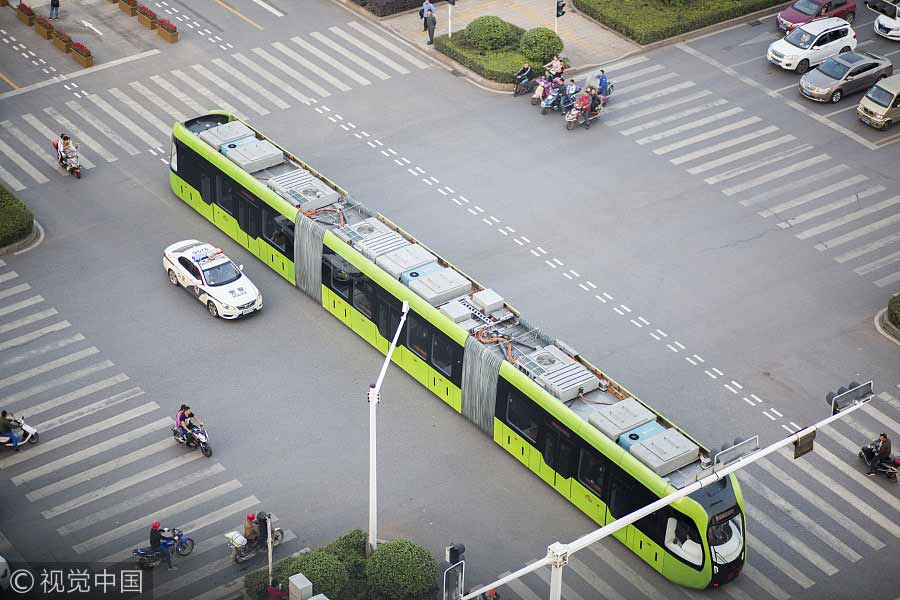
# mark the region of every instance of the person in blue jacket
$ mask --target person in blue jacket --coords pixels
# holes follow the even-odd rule
[[[600,95],[605,96],[607,95],[607,91],[608,79],[604,71],[602,68],[596,76],[598,86]]]

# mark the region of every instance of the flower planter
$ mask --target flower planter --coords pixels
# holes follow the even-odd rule
[[[37,32],[39,36],[48,41],[51,37],[53,29],[52,27],[46,28],[38,23],[37,22],[34,26],[35,31]]]
[[[8,6],[8,0],[0,0],[0,7],[7,6]]]
[[[54,46],[68,54],[71,50],[71,41],[64,41],[57,37],[53,37],[52,41],[53,41]]]
[[[137,13],[137,6],[132,6],[121,0],[119,0],[119,7],[121,11],[131,16],[135,16]]]
[[[87,68],[93,66],[93,55],[85,56],[76,52],[71,52],[73,59],[83,67]]]
[[[171,32],[161,28],[157,28],[157,31],[160,37],[166,41],[166,42],[173,43],[177,42],[179,38],[179,31]]]
[[[137,15],[140,24],[148,29],[153,30],[157,28],[156,23],[156,19],[151,19],[143,14],[139,13]]]
[[[32,26],[34,22],[35,17],[33,14],[29,15],[21,11],[17,10],[16,15],[19,21],[28,26]]]

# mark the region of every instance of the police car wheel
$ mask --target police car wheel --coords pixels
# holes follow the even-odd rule
[[[176,275],[173,270],[169,269],[167,272],[168,277],[169,281],[173,286],[177,287],[180,285]]]
[[[215,305],[212,301],[208,301],[207,304],[207,308],[210,315],[210,316],[214,317],[218,317],[219,315],[218,311]]]

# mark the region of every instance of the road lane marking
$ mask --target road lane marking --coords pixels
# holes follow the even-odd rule
[[[342,63],[306,41],[298,36],[290,38],[292,41],[300,46],[309,53],[338,70],[358,83],[363,86],[370,85],[370,81],[357,73]]]
[[[108,126],[105,122],[98,118],[87,108],[75,100],[66,102],[66,105],[74,112],[90,123],[95,128],[133,157],[141,152]]]
[[[733,108],[698,119],[689,122],[679,126],[671,128],[655,134],[634,140],[637,144],[642,145],[671,137],[741,113],[744,109],[740,107],[733,107]]]
[[[775,600],[788,600],[792,597],[775,583],[751,564],[745,564],[742,570],[742,574],[762,589],[769,593]],[[740,590],[733,586],[725,586],[726,592],[732,591],[736,592]],[[736,600],[753,600],[748,595],[747,598],[736,598]]]
[[[119,394],[92,403],[69,412],[40,423],[35,426],[39,432],[46,432],[74,421],[104,410],[110,407],[123,403],[133,396]]]
[[[624,91],[628,93],[625,94],[626,98],[633,91],[652,86],[679,77],[677,73],[671,72],[647,79],[635,84],[626,87]]]
[[[29,453],[22,453],[0,460],[0,469],[5,469],[36,458],[72,443],[93,435],[118,426],[128,421],[147,414],[160,408],[154,401],[109,417],[102,421],[85,426],[80,429],[44,442],[29,449]],[[85,457],[97,454],[96,449],[100,446],[90,446],[84,450],[68,455],[62,459],[31,470],[20,476],[12,478],[17,486],[22,482],[31,480],[37,477],[36,473],[48,473],[78,461]],[[51,464],[54,468],[47,470]]]
[[[687,96],[680,97],[671,101],[655,105],[652,107],[631,113],[627,116],[616,119],[608,120],[606,124],[613,126],[644,117],[648,115],[660,112],[710,96],[713,93],[705,89]]]
[[[335,52],[382,80],[388,80],[390,76],[371,64],[319,32],[313,32],[309,35]]]
[[[420,69],[427,69],[428,65],[421,61],[405,50],[393,44],[383,37],[374,33],[366,27],[355,21],[350,21],[347,25],[368,38],[400,56],[415,66]]]
[[[691,81],[683,81],[683,82],[652,92],[623,101],[617,101],[615,105],[606,110],[612,110],[619,111],[625,108],[645,103],[660,98],[668,96],[676,92],[692,88],[697,84]]]
[[[213,107],[222,109],[235,115],[242,120],[247,120],[246,115],[231,104],[201,84],[194,78],[179,69],[174,69],[170,73],[191,88],[196,92],[208,99]]]
[[[289,66],[274,56],[273,56],[261,48],[255,48],[251,51],[273,66],[292,77],[307,88],[322,97],[329,97],[331,93],[309,79],[304,75]]]
[[[855,193],[817,208],[788,219],[778,224],[782,228],[792,227],[814,219],[844,207],[856,204],[861,200],[879,193],[886,190],[884,186],[876,185],[868,188],[861,192]]]
[[[871,252],[893,244],[900,241],[900,232],[899,232],[879,239],[835,257],[834,260],[840,263],[843,263],[857,258]]]
[[[846,164],[840,164],[783,185],[780,185],[751,197],[740,201],[741,206],[749,206],[760,203],[776,196],[800,189],[804,189],[811,183],[824,181],[829,177],[843,173],[850,169]],[[732,194],[777,179],[794,172],[827,160],[832,158],[826,154],[822,154],[760,177],[735,187],[728,190],[723,190],[724,193]],[[750,183],[754,184],[748,187]]]
[[[900,204],[900,195],[877,203],[826,222],[806,230],[796,235],[797,239],[807,239],[855,221],[895,205]]]
[[[42,160],[55,171],[59,167],[52,151],[48,150],[49,146],[40,146],[29,137],[25,135],[23,131],[16,127],[9,120],[0,121],[0,127],[6,130],[17,140]]]
[[[665,67],[661,65],[653,65],[648,67],[629,72],[625,74],[616,76],[615,81],[616,84],[634,79],[637,79],[658,71],[664,70]],[[596,79],[596,74],[595,76],[586,78],[586,83],[590,83],[590,79]],[[608,68],[604,70],[610,70]]]
[[[568,566],[578,575],[583,579],[603,598],[607,600],[626,600],[625,597],[610,586],[594,572],[595,571],[576,557],[570,557]]]
[[[164,111],[177,121],[183,122],[187,120],[187,116],[182,113],[151,90],[139,82],[131,82],[129,85],[136,91],[148,99],[153,105],[158,107]],[[172,95],[171,87],[167,82],[165,86],[161,85],[159,81],[153,80]],[[177,98],[184,95],[179,92],[173,95]],[[199,108],[199,104],[194,106],[187,105],[196,112],[195,106]],[[201,110],[200,113],[205,113],[205,110]],[[169,133],[171,133],[171,127],[169,127]]]
[[[316,65],[295,51],[280,42],[276,42],[271,45],[285,55],[301,65],[307,70],[315,74],[319,77],[326,81],[339,90],[345,92],[350,91],[350,87],[338,79]]]
[[[18,278],[18,273],[14,271],[10,271],[0,275],[0,284],[10,280]]]
[[[214,0],[217,4],[229,12],[233,14],[259,30],[263,32],[264,28],[249,18],[242,14],[222,0]],[[200,26],[195,20],[194,22],[193,22],[195,26],[200,27]]]
[[[900,280],[900,271],[899,271],[891,275],[878,279],[873,282],[876,286],[880,287],[884,287],[892,285]]]
[[[747,544],[758,554],[762,557],[778,570],[805,589],[812,587],[815,582],[804,574],[792,564],[780,556],[756,537],[750,536]]]
[[[45,113],[55,120],[67,130],[71,131],[74,135],[74,139],[84,143],[91,148],[107,162],[115,162],[117,158],[92,137],[87,134],[68,119],[52,107],[47,107],[43,109]],[[56,140],[56,134],[52,139]],[[82,156],[79,157],[84,160]]]
[[[70,364],[99,353],[99,349],[95,347],[91,347],[70,354],[4,378],[0,380],[0,389],[2,389],[22,382],[60,367]]]
[[[601,550],[596,544],[586,548],[593,554],[606,564],[610,565],[614,571],[624,577],[627,581],[644,595],[651,600],[667,600],[667,595],[662,593],[652,584],[647,580],[639,575],[632,567],[609,552],[601,552]]]
[[[710,109],[727,104],[729,102],[723,98],[693,106],[685,110],[670,114],[661,118],[645,122],[640,125],[634,126],[621,131],[623,135],[627,136],[644,131],[655,128],[661,125],[673,122],[694,114],[706,112]]]
[[[236,53],[231,57],[271,84],[275,86],[278,90],[283,91],[295,99],[305,104],[309,104],[310,100],[307,96],[297,90],[285,81],[284,78],[280,78],[243,55],[244,54]],[[225,68],[223,65],[228,65],[222,59],[214,59],[213,62]]]
[[[892,225],[900,221],[900,212],[889,216],[847,233],[816,245],[816,249],[822,251],[842,245],[861,237],[868,235],[873,232]]]
[[[745,149],[688,169],[687,172],[693,175],[705,172],[726,164],[740,160],[748,156],[754,155],[779,146],[796,139],[794,135],[786,135]]]
[[[199,64],[191,65],[195,71],[202,75],[215,84],[220,88],[233,96],[260,115],[265,115],[270,114],[270,111],[242,92],[236,88],[219,76],[212,72],[204,66]]]
[[[161,145],[154,137],[99,96],[95,94],[90,94],[86,98],[106,113],[116,120],[137,138],[151,147],[157,147]]]
[[[10,146],[4,141],[0,139],[0,151],[10,160],[39,184],[45,183],[49,181],[46,177]]]
[[[766,218],[787,211],[812,201],[868,180],[865,175],[856,175],[849,178],[812,191],[790,200],[762,210],[757,213],[764,218]]]
[[[409,70],[386,56],[374,48],[363,42],[355,38],[346,32],[335,26],[333,26],[328,29],[333,33],[386,65],[395,71],[401,74],[410,74]]]
[[[619,70],[647,62],[649,60],[645,55],[640,55],[620,60],[604,67],[604,71],[615,71]]]
[[[23,283],[6,289],[0,290],[0,300],[32,289],[30,285],[26,283]],[[2,349],[4,345],[0,344],[0,349]]]
[[[277,17],[281,18],[286,15],[273,7],[262,0],[252,0],[254,3],[268,11]]]
[[[212,59],[212,63],[228,73],[249,89],[253,89],[278,108],[284,110],[289,109],[290,105],[258,83],[230,65],[220,58]]]
[[[80,341],[84,341],[85,337],[81,333],[60,339],[9,358],[0,363],[0,366],[7,367],[46,353],[61,349],[67,346]],[[42,328],[23,336],[20,336],[0,345],[0,351],[13,347],[24,345],[36,340],[48,334],[60,331],[70,325],[65,321]]]
[[[26,186],[17,178],[11,173],[4,168],[5,167],[0,166],[0,179],[2,179],[15,191],[22,191],[26,189]]]
[[[231,480],[215,487],[207,489],[192,495],[176,503],[143,516],[137,519],[102,533],[73,546],[73,550],[79,555],[100,547],[121,537],[144,529],[148,521],[163,520],[234,491],[243,486],[238,480]],[[187,533],[191,530],[187,524],[180,528]]]
[[[108,90],[111,95],[121,102],[159,131],[165,135],[167,139],[171,134],[172,127],[168,126],[156,117],[148,110],[143,108],[139,103],[117,88],[112,88]]]
[[[714,176],[708,177],[703,180],[708,184],[716,184],[745,174],[769,165],[775,163],[793,162],[793,157],[814,149],[813,145],[807,144],[801,144],[754,161],[749,161],[739,166],[724,171]]]
[[[0,325],[0,334],[7,333],[16,329],[33,323],[57,314],[56,309],[50,308],[30,315],[11,322]]]
[[[725,125],[661,147],[653,150],[653,154],[662,155],[692,145],[696,144],[721,135],[743,128],[761,121],[759,117],[754,116],[729,123]],[[697,152],[673,159],[673,164],[680,164],[694,158],[715,152],[720,149],[727,148],[755,138],[777,130],[776,126],[770,126],[740,137],[730,139],[713,146],[709,146]]]
[[[70,488],[87,482],[164,450],[173,448],[173,440],[164,438],[123,456],[119,456],[109,461],[36,489],[26,494],[26,498],[33,502],[53,495]],[[73,508],[83,500],[88,503],[94,498],[99,499],[112,492],[105,492],[108,488],[114,490],[118,482],[113,484],[99,488],[70,500],[63,504],[49,510],[51,514],[48,518],[69,510],[69,505]],[[155,466],[148,471],[154,473]]]
[[[113,386],[129,379],[127,375],[121,373],[116,375],[80,388],[33,406],[27,407],[27,411],[30,416],[36,415]],[[80,370],[69,373],[57,380],[53,380],[24,391],[28,393],[26,397],[32,396],[57,386],[69,383],[113,366],[112,361],[105,361]],[[139,388],[135,387],[123,393],[134,393],[135,396],[143,393]]]

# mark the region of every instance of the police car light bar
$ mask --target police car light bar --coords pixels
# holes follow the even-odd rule
[[[217,249],[217,250],[198,255],[193,257],[193,260],[198,264],[208,260],[211,260],[215,258],[220,255],[224,255],[224,251],[221,249]]]

